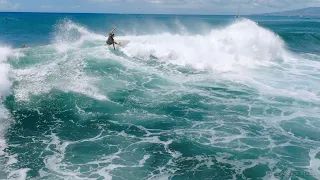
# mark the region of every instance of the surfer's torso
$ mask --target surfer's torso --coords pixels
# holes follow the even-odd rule
[[[106,42],[108,45],[112,45],[114,41],[114,39],[110,36],[109,36]]]

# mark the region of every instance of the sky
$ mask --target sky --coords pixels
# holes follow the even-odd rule
[[[320,7],[320,0],[0,0],[0,12],[5,12],[9,11],[18,12],[65,12],[100,13],[125,13],[132,14],[130,13],[139,14],[217,14],[221,15],[232,14],[236,14],[239,6],[240,14],[253,14],[289,10],[310,7]]]

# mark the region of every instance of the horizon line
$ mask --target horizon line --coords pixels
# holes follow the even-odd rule
[[[2,13],[30,13],[39,14],[43,13],[48,14],[92,14],[111,15],[170,15],[193,16],[235,16],[238,14],[193,14],[177,13],[176,14],[170,13],[153,13],[155,14],[147,13],[115,13],[111,12],[107,13],[99,12],[46,12],[36,11],[38,12],[32,11],[0,11],[0,15]],[[239,16],[265,16],[267,13],[263,14],[245,14]]]
[[[60,14],[58,13],[65,14],[105,14],[122,15],[120,14],[127,15],[197,15],[202,16],[200,15],[213,16],[234,16],[237,14],[195,14],[189,13],[191,14],[181,13],[153,13],[155,14],[149,13],[124,13],[106,12],[63,12],[65,11],[58,12],[54,12],[36,11],[0,11],[0,13],[41,13],[56,14]],[[244,14],[241,16],[246,16],[253,15],[255,14]]]
[[[115,13],[109,12],[111,13],[93,12],[46,12],[36,11],[38,12],[32,11],[0,11],[0,15],[2,13],[27,13],[42,14],[40,13],[49,14],[88,14],[113,15],[171,15],[190,16],[235,16],[238,14],[193,14],[175,13],[177,14],[169,13],[153,13],[155,14],[147,13]],[[288,16],[286,15],[272,15],[272,13],[263,13],[259,14],[244,14],[239,16],[270,16],[274,17],[278,16],[281,17]],[[290,15],[293,16],[300,16],[298,15]],[[275,13],[279,13],[277,12],[272,12]]]

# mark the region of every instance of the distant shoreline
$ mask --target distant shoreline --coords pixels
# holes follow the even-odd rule
[[[253,14],[251,15],[268,16],[300,16],[304,16],[315,17],[320,16],[320,7],[311,7],[307,8],[299,9],[287,11],[275,12],[271,13]]]
[[[193,13],[187,14],[181,14],[175,13],[177,14],[169,13],[157,13],[153,14],[145,13],[125,13],[105,12],[26,12],[28,11],[24,12],[4,11],[0,11],[0,14],[11,13],[20,13],[41,14],[90,14],[95,15],[93,14],[102,15],[155,15],[162,16],[160,15],[167,16],[165,15],[185,16],[231,16],[233,17],[237,15],[235,14],[191,14]],[[313,7],[309,8],[299,9],[289,11],[285,11],[269,13],[255,14],[246,14],[240,15],[240,17],[265,16],[282,17],[286,16],[293,17],[301,17],[299,16],[307,17],[320,17],[320,7]]]

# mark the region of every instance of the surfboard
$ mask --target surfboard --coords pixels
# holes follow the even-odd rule
[[[117,42],[119,46],[123,46],[128,44],[130,41],[128,40],[115,40],[115,42]]]

